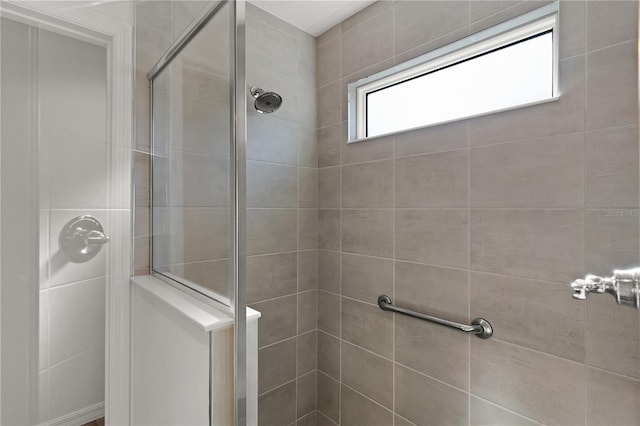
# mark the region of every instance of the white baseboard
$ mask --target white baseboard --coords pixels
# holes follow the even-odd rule
[[[105,410],[104,403],[99,403],[55,419],[41,424],[40,426],[81,426],[86,423],[96,420],[104,416]]]

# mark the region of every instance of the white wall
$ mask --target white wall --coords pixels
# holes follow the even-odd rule
[[[38,50],[39,150],[39,179],[41,234],[40,259],[40,332],[39,373],[41,394],[38,420],[40,423],[56,419],[104,402],[105,340],[105,294],[107,246],[94,258],[83,264],[71,263],[61,251],[58,244],[59,231],[71,219],[79,215],[90,214],[99,219],[109,235],[108,197],[107,84],[107,57],[105,48],[46,31],[39,30]]]

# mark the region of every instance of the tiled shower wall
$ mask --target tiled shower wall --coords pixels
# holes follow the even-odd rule
[[[258,114],[250,104],[248,113],[247,180],[247,221],[248,225],[247,296],[249,305],[262,313],[259,326],[259,422],[267,425],[315,422],[316,380],[317,228],[317,166],[315,72],[315,38],[249,4],[247,8],[247,78],[249,86],[255,85],[281,94],[284,99],[281,109],[270,115]],[[134,154],[135,165],[136,209],[135,274],[149,273],[149,165],[150,159],[148,85],[146,73],[201,9],[203,2],[185,1],[137,1],[136,6],[136,148]],[[204,176],[200,181],[205,185],[213,184]]]
[[[588,273],[609,274],[615,268],[634,266],[639,263],[637,1],[564,1],[560,3],[559,101],[346,145],[346,84],[535,8],[545,3],[509,1],[387,1],[376,3],[318,37],[319,250],[318,255],[318,424],[421,425],[495,424],[636,425],[640,422],[640,316],[635,309],[617,305],[610,295],[590,296],[586,302],[573,300],[567,283]],[[482,340],[417,320],[382,312],[375,303],[379,294],[388,294],[397,305],[463,322],[479,316],[489,319],[496,330],[493,339]]]
[[[263,313],[259,323],[259,425],[315,424],[316,381],[317,231],[317,165],[315,75],[315,38],[253,6],[247,5],[247,84],[278,92],[283,98],[283,104],[277,112],[267,115],[257,113],[251,104],[248,109],[247,183],[247,299],[249,306]]]

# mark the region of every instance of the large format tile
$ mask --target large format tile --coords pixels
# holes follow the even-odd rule
[[[345,426],[388,426],[393,424],[392,412],[377,404],[345,386],[342,386],[341,395],[341,424]]]
[[[496,405],[471,395],[470,404],[470,425],[475,426],[534,426],[538,424],[528,419],[506,410]]]
[[[258,324],[259,331],[258,346],[262,347],[296,335],[297,320],[296,299],[296,295],[292,295],[253,304],[250,306],[263,314]]]
[[[437,125],[419,129],[402,132],[394,136],[395,142],[394,153],[396,158],[409,155],[422,154],[431,152],[444,151],[467,147],[469,142],[468,127],[468,121],[464,120],[450,123]]]
[[[386,208],[393,207],[393,195],[394,165],[392,160],[379,161],[350,165],[342,167],[342,206],[345,208]]]
[[[639,223],[636,209],[625,210],[619,209],[611,210],[586,210],[585,215],[586,259],[586,271],[591,274],[609,276],[614,269],[624,269],[636,266],[639,261],[638,243],[639,229]]]
[[[389,37],[393,30],[393,19],[391,14],[382,13],[363,24],[343,33],[341,47],[341,64],[342,76],[346,76],[392,57],[393,53],[393,44],[392,37]]]
[[[584,365],[546,354],[530,350],[494,339],[484,340],[472,339],[471,350],[471,391],[476,395],[544,424],[566,425],[571,424],[583,424],[585,420],[584,381]]]
[[[342,370],[341,383],[363,394],[390,409],[393,407],[393,363],[391,360],[381,357],[370,352],[348,343],[342,343],[341,362]]]
[[[297,289],[297,254],[293,252],[269,255],[247,256],[247,302],[251,303],[295,293]]]
[[[340,353],[341,343],[340,339],[320,331],[318,333],[318,370],[319,370],[332,377],[338,381],[340,378]]]
[[[298,334],[304,333],[313,330],[317,328],[317,291],[315,290],[310,291],[298,294]]]
[[[340,296],[322,291],[318,291],[318,329],[336,336],[340,336],[341,329],[340,321],[341,303]]]
[[[296,383],[292,382],[259,396],[258,401],[258,426],[288,425],[295,422],[296,412]]]
[[[517,143],[512,143],[471,149],[471,207],[537,208],[547,207],[568,208],[582,208],[584,204],[584,134],[571,134]]]
[[[391,359],[393,355],[393,314],[383,311],[376,305],[370,305],[343,298],[342,301],[342,336],[344,340],[367,349]]]
[[[266,392],[296,378],[296,339],[294,338],[260,349],[258,355],[259,372],[258,387],[259,394]]]
[[[416,319],[398,315],[395,320],[395,361],[459,388],[467,390],[469,386],[469,336],[462,334],[455,330]],[[431,314],[428,310],[424,313]]]
[[[588,297],[587,302],[587,308],[586,347],[585,358],[588,365],[601,368],[640,379],[640,328],[638,324],[638,311],[617,305],[615,299],[607,294],[599,297]]]
[[[299,250],[312,249],[316,249],[318,246],[318,213],[317,209],[298,209],[298,241],[297,246]]]
[[[392,294],[393,288],[393,261],[389,259],[383,259],[345,253],[342,256],[341,278],[342,286],[342,295],[370,303],[376,303],[377,297],[382,294]]]
[[[447,266],[468,267],[468,231],[469,223],[468,212],[464,210],[398,210],[395,215],[395,229],[396,259],[412,261]]]
[[[585,140],[586,188],[586,207],[594,208],[637,208],[639,203],[638,194],[638,130],[637,126],[609,129],[586,133]]]
[[[341,286],[340,267],[340,252],[320,250],[318,254],[318,287],[319,289],[334,293],[339,294]]]
[[[317,85],[320,87],[337,80],[341,77],[341,71],[340,67],[341,63],[340,38],[333,38],[333,39],[323,44],[319,44],[316,51],[317,61]]]
[[[314,168],[300,167],[298,170],[298,207],[303,208],[316,208],[318,205],[318,170]]]
[[[298,180],[297,173],[297,167],[259,162],[251,161],[247,161],[247,206],[250,208],[272,208],[297,207],[297,184]]]
[[[493,325],[494,337],[548,353],[582,362],[584,358],[585,332],[585,308],[583,303],[576,303],[567,286],[551,283],[490,274],[472,272],[471,277],[471,290],[470,297],[472,318],[483,317]]]
[[[314,330],[307,333],[297,336],[297,373],[298,377],[316,369],[318,352],[317,347],[317,331]]]
[[[315,371],[303,376],[297,379],[296,399],[297,401],[297,418],[300,418],[308,414],[316,409],[316,375]]]
[[[586,128],[590,130],[638,123],[638,103],[637,96],[638,86],[637,41],[630,41],[587,54],[586,109]],[[615,75],[615,79],[610,77]]]
[[[433,1],[427,2],[409,1],[396,4],[394,19],[394,26],[395,52],[399,53],[469,24],[469,3],[464,1]]]
[[[318,165],[320,167],[336,166],[340,164],[341,156],[341,147],[342,123],[339,123],[318,129],[317,133]]]
[[[321,168],[318,172],[318,208],[340,208],[341,192],[341,167],[330,167],[328,168]]]
[[[318,288],[318,250],[307,250],[305,251],[298,251],[297,255],[298,257],[298,291],[304,291]]]
[[[435,426],[444,425],[452,426],[457,425],[467,425],[469,416],[468,409],[468,394],[406,368],[396,364],[395,369],[395,412],[405,418],[418,425],[431,425]]]
[[[342,210],[342,251],[374,256],[391,258],[393,255],[393,212],[390,210]]]
[[[468,150],[453,151],[403,158],[395,161],[395,206],[399,208],[455,208],[466,207],[469,188],[469,155]]]
[[[618,43],[638,38],[638,4],[634,1],[601,1],[597,0],[584,2],[587,8],[587,20],[586,25],[588,29],[587,38],[587,49],[590,50],[600,49]]]
[[[317,409],[331,420],[335,422],[339,422],[340,398],[340,386],[339,382],[320,372],[317,373]]]
[[[318,248],[328,250],[339,250],[341,243],[340,229],[341,225],[341,214],[340,210],[334,209],[318,209]]]
[[[471,214],[471,265],[472,269],[551,281],[570,282],[583,274],[584,264],[584,215],[583,211],[563,210],[474,210]]]
[[[587,406],[587,425],[591,426],[622,425],[635,425],[640,424],[640,388],[640,381],[612,374],[591,368],[587,368],[586,378]]]
[[[276,253],[296,250],[297,246],[297,226],[293,226],[297,223],[297,211],[294,209],[247,209],[247,254],[250,255],[268,253]]]

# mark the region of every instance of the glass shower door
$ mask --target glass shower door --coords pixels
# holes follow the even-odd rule
[[[244,2],[220,1],[210,3],[149,73],[152,90],[152,134],[153,144],[152,183],[152,272],[155,276],[183,289],[201,300],[234,312],[236,424],[243,424],[245,420],[245,346],[246,308],[244,294],[244,240],[240,233],[244,227],[244,117],[245,113],[243,65]]]

